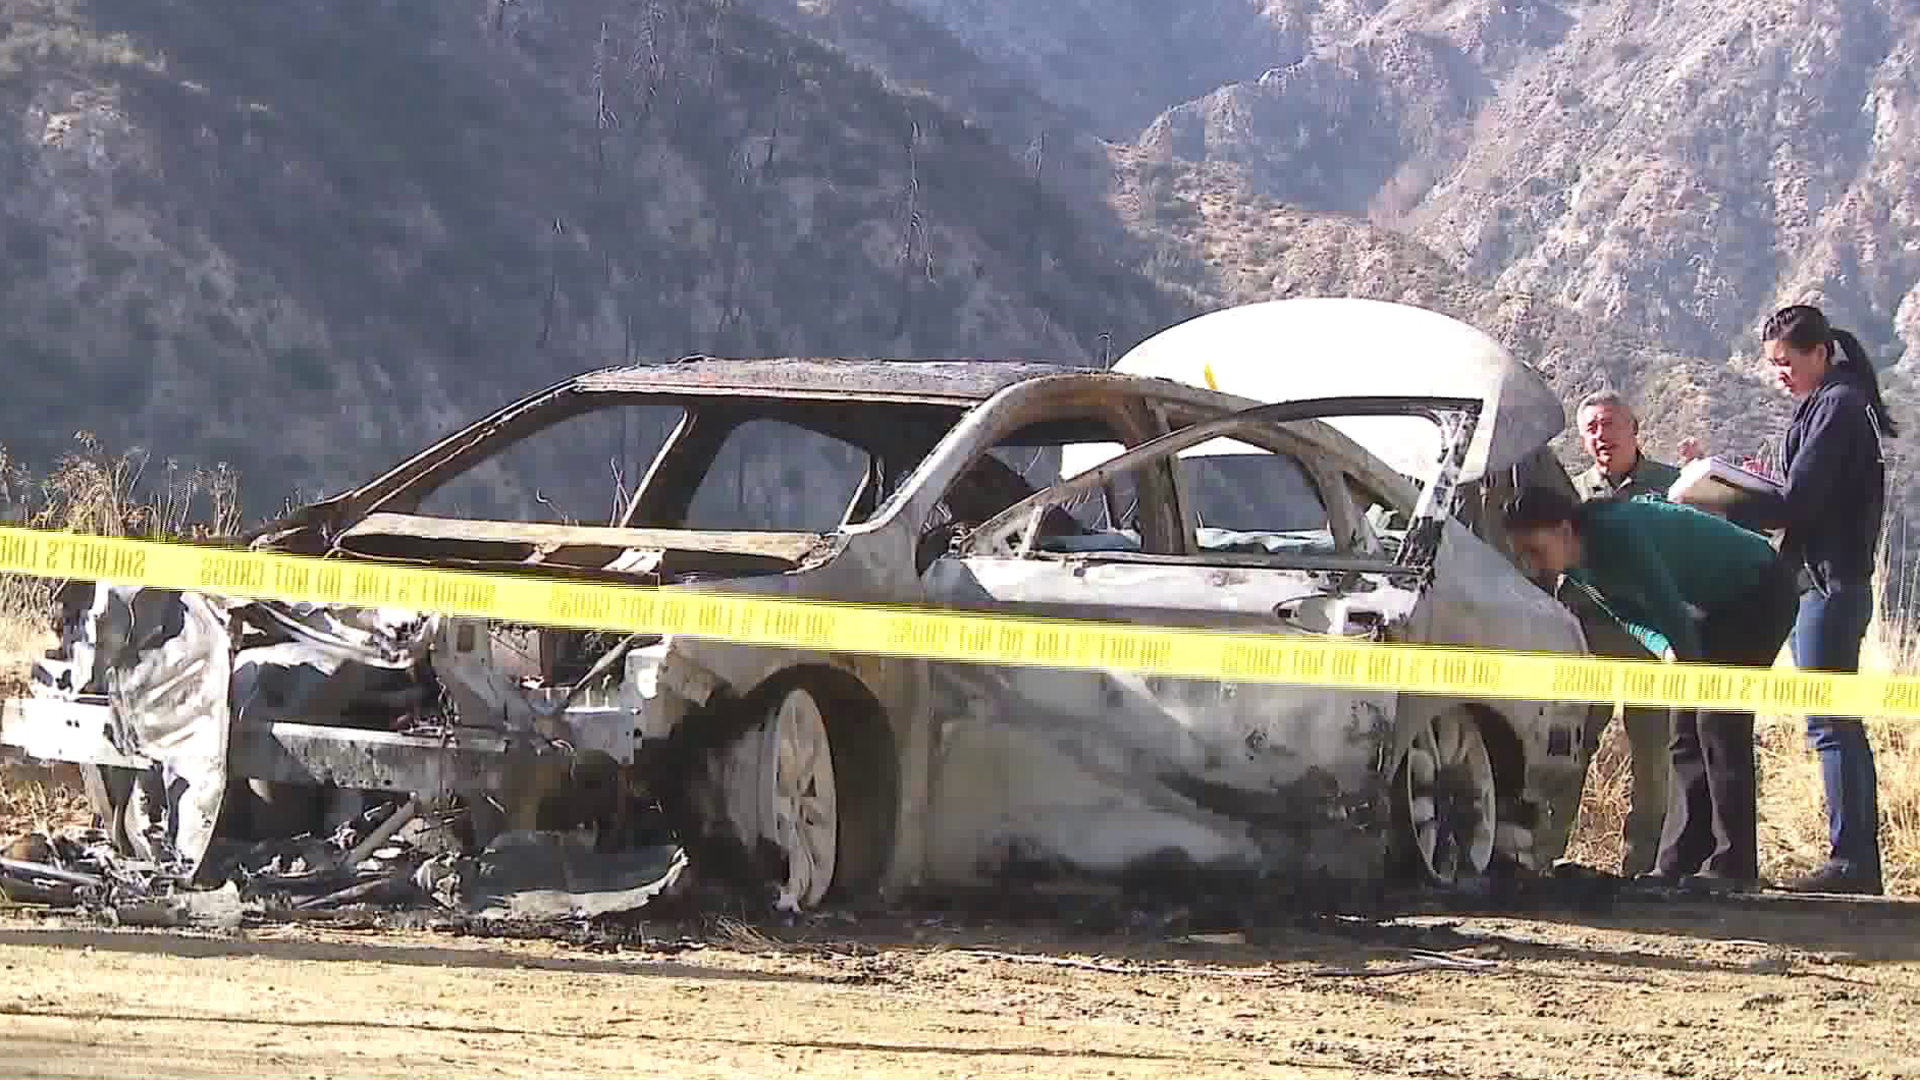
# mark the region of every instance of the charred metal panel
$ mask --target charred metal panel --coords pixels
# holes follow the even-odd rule
[[[105,695],[110,662],[124,645],[132,621],[128,591],[102,587],[91,581],[66,582],[55,596],[59,605],[59,645],[35,662],[32,672],[32,690],[34,694]]]
[[[114,744],[155,761],[160,768],[157,789],[165,816],[152,824],[165,824],[163,843],[192,876],[211,843],[224,800],[231,719],[229,696],[231,643],[227,604],[196,594],[110,586],[125,593],[133,619],[124,645],[110,660],[108,693],[115,725]]]
[[[435,556],[472,562],[537,564],[559,568],[623,569],[612,564],[626,552],[655,552],[658,556],[677,555],[687,569],[740,568],[757,560],[793,568],[832,549],[828,537],[820,534],[672,530],[470,520],[392,513],[369,514],[337,540],[342,551],[373,557]],[[635,573],[652,572],[652,565]]]
[[[232,765],[237,774],[277,782],[317,786],[330,784],[343,788],[432,794],[477,791],[499,791],[507,786],[510,766],[516,757],[533,758],[533,748],[523,740],[518,743],[496,732],[473,729],[454,729],[441,736],[415,736],[317,724],[283,722],[240,728],[235,734]]]
[[[940,402],[978,402],[1009,386],[1038,377],[1063,374],[1105,374],[1102,370],[1039,361],[828,358],[791,357],[772,360],[692,356],[667,364],[611,368],[584,374],[564,385],[583,393],[722,393],[790,398],[821,395],[852,403],[906,399]]]
[[[992,685],[996,670],[937,664],[934,689],[942,703],[964,702],[970,711],[942,715],[935,735],[933,800],[929,816],[928,877],[947,883],[981,883],[1042,866],[1077,876],[1113,879],[1173,852],[1198,864],[1241,864],[1278,872],[1353,879],[1372,879],[1384,865],[1368,835],[1378,836],[1384,785],[1373,769],[1366,735],[1344,743],[1344,757],[1311,762],[1312,748],[1279,746],[1260,737],[1268,727],[1241,724],[1251,737],[1229,746],[1190,725],[1194,714],[1181,715],[1168,681],[1152,687],[1116,674],[1078,680],[1063,672],[1031,671],[1007,685]],[[1382,717],[1318,695],[1336,713],[1328,727],[1355,735],[1380,729]],[[1294,730],[1325,718],[1308,717],[1317,695],[1305,695],[1295,716],[1272,726]]]
[[[1399,623],[1412,613],[1420,594],[1378,562],[1374,573],[1289,567],[1280,559],[1267,559],[1267,565],[1220,566],[1207,559],[1145,556],[1120,562],[1089,554],[1081,557],[997,558],[951,558],[937,561],[925,577],[928,594],[939,602],[962,608],[991,608],[1013,603],[1038,616],[1275,633],[1301,632],[1367,639],[1373,627]],[[1338,602],[1302,608],[1300,600],[1321,597]]]
[[[114,738],[115,725],[111,707],[104,697],[73,701],[43,697],[6,700],[0,714],[0,745],[15,747],[31,759],[101,765],[142,770],[154,764],[150,759],[116,744]]]

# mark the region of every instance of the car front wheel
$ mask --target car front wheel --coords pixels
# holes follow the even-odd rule
[[[791,686],[774,699],[764,718],[727,751],[725,766],[725,798],[743,832],[773,846],[784,866],[777,904],[787,910],[814,908],[822,901],[834,881],[839,854],[839,797],[832,743],[819,699],[805,686]]]
[[[1394,777],[1395,845],[1404,861],[1428,883],[1450,887],[1485,874],[1493,858],[1497,828],[1497,793],[1491,757],[1479,724],[1466,710],[1449,710],[1420,723]]]

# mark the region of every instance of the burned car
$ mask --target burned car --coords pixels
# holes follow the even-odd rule
[[[1544,824],[1573,811],[1584,706],[1144,676],[1127,671],[984,665],[497,623],[401,610],[329,608],[73,582],[61,592],[61,644],[36,666],[32,694],[6,703],[0,740],[37,758],[89,764],[94,801],[120,843],[195,863],[216,834],[314,830],[374,793],[464,805],[473,844],[503,830],[593,825],[606,845],[639,842],[639,821],[664,820],[694,849],[767,879],[785,908],[817,906],[830,895],[1065,877],[1108,881],[1169,858],[1288,880],[1373,880],[1399,870],[1442,883],[1553,857]],[[1511,463],[1478,395],[1350,396],[1264,403],[1168,379],[1024,362],[694,359],[583,373],[499,410],[358,487],[295,511],[241,539],[254,549],[386,564],[1106,621],[1581,653],[1580,623],[1451,515],[1453,490]],[[1433,429],[1423,474],[1407,477],[1328,422],[1339,415],[1410,420]]]

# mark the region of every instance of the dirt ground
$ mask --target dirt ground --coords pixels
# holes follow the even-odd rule
[[[114,930],[28,911],[0,915],[0,1030],[9,1074],[27,1077],[377,1077],[530,1075],[883,1076],[1695,1077],[1920,1075],[1920,918],[1906,912],[1758,911],[1672,902],[1617,906],[1604,915],[1303,919],[1226,944],[1125,931],[1095,937],[1018,924],[900,916],[747,931],[732,923],[624,942],[501,941],[423,929],[346,930],[303,925],[252,926],[227,937]],[[1460,967],[1418,970],[1423,949]]]

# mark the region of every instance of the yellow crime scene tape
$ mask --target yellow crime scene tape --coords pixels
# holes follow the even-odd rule
[[[1920,678],[1802,672],[1418,645],[1358,642],[1312,635],[1259,633],[1012,617],[876,604],[732,594],[389,565],[0,526],[0,573],[54,579],[106,581],[247,599],[394,608],[568,628],[676,635],[807,650],[904,656],[943,661],[1127,671],[1160,676],[1458,696],[1696,708],[1920,718]]]

